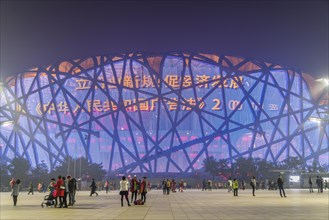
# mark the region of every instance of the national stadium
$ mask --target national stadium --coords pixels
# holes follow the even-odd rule
[[[101,163],[106,170],[124,174],[131,173],[188,173],[201,168],[203,160],[212,156],[219,159],[228,159],[232,162],[239,157],[264,159],[275,163],[279,163],[289,157],[298,157],[307,165],[314,164],[321,166],[329,162],[328,85],[324,85],[312,78],[309,74],[280,65],[252,59],[214,54],[169,52],[160,54],[140,53],[114,54],[90,57],[74,60],[65,60],[51,65],[34,68],[8,78],[2,84],[0,109],[1,123],[0,127],[1,163],[10,163],[13,158],[20,156],[26,158],[34,167],[43,160],[51,170],[64,161],[69,156],[73,158],[84,157],[95,163]]]

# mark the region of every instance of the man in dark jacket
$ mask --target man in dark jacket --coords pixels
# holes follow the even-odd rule
[[[284,183],[281,175],[279,175],[279,178],[277,180],[277,184],[279,189],[280,195],[281,197],[285,196],[283,197],[287,197],[285,194],[284,188],[283,187],[283,183]],[[282,194],[283,192],[283,196]]]
[[[97,186],[96,185],[94,178],[92,180],[91,186],[90,184],[91,192],[90,196],[91,196],[95,193],[97,197],[98,195],[98,193],[96,191]]]
[[[75,202],[75,195],[77,187],[76,186],[76,180],[73,176],[73,179],[71,176],[67,176],[68,182],[69,198],[69,206],[73,206]]]

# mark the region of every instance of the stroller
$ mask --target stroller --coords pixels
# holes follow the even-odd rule
[[[45,204],[47,207],[51,206],[49,207],[54,207],[55,205],[55,198],[52,194],[48,194],[50,195],[46,195],[44,198],[44,200],[41,204],[42,209],[43,208]]]

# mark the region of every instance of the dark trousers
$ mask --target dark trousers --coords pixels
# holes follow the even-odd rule
[[[66,192],[64,192],[63,203],[65,208],[66,206],[67,208],[67,197],[68,193]]]
[[[58,207],[62,207],[63,205],[63,197],[57,197],[55,197],[55,207],[57,207],[58,203],[58,198],[59,198],[59,200],[60,206]]]
[[[169,195],[170,191],[170,187],[167,187],[167,195]]]
[[[132,192],[131,197],[131,204],[132,202],[137,200],[137,190],[136,190]],[[135,200],[134,198],[135,196]]]
[[[120,192],[121,196],[121,206],[123,206],[123,198],[124,196],[127,202],[128,206],[130,206],[129,200],[128,197],[128,192],[124,193],[126,192]]]
[[[255,195],[255,186],[252,186],[252,191],[254,197]]]
[[[90,196],[93,196],[91,195],[96,194],[96,196],[98,196],[98,192],[97,194],[96,190],[91,190]]]
[[[75,202],[75,193],[73,192],[69,192],[69,205],[73,205]]]
[[[233,190],[234,194],[234,196],[238,196],[238,188],[237,188]]]
[[[18,196],[13,195],[13,199],[14,205],[15,207],[17,203],[17,198]]]
[[[282,197],[284,197],[282,196],[286,197],[285,192],[283,186],[280,186],[279,184],[278,189],[279,187],[280,196]],[[282,194],[283,192],[283,195]]]
[[[145,204],[146,200],[146,192],[142,192],[141,195],[141,199]]]

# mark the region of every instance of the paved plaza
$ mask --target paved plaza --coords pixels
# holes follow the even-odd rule
[[[1,219],[66,219],[150,219],[244,219],[281,219],[292,219],[296,220],[301,219],[315,220],[320,219],[329,219],[329,208],[328,203],[329,197],[328,190],[321,194],[315,193],[311,194],[305,189],[286,189],[287,198],[281,198],[278,191],[257,190],[255,198],[251,194],[251,190],[239,191],[239,196],[235,197],[225,189],[217,190],[203,192],[200,190],[187,190],[182,193],[172,193],[169,195],[162,195],[162,190],[152,190],[147,195],[147,201],[145,205],[128,207],[126,203],[121,208],[119,192],[114,190],[107,195],[104,191],[100,192],[98,197],[94,196],[90,197],[88,191],[81,191],[77,192],[77,202],[74,207],[64,208],[53,208],[47,207],[41,208],[41,203],[45,194],[36,192],[32,195],[27,195],[27,192],[21,192],[18,198],[18,204],[15,208],[12,202],[12,198],[9,192],[1,192]]]

